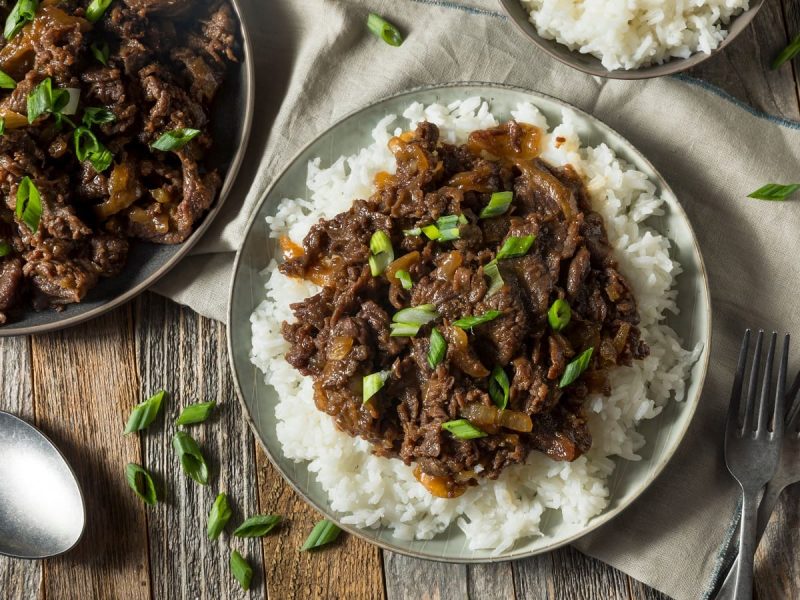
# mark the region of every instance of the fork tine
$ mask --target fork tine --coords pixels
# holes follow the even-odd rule
[[[744,414],[742,420],[742,431],[746,432],[753,429],[753,416],[756,399],[756,395],[758,384],[759,369],[761,361],[761,353],[764,335],[764,331],[760,330],[756,343],[756,347],[751,368],[751,372],[746,401],[745,400]]]
[[[772,385],[774,358],[777,340],[777,333],[773,331],[770,341],[762,382],[762,387],[757,410],[758,415],[754,429],[759,432],[765,432],[768,426],[768,404],[770,401]],[[780,380],[778,384],[780,387]]]
[[[735,423],[738,430],[740,421],[740,408],[743,382],[746,368],[746,363],[751,333],[751,329],[746,329],[741,344],[739,357],[735,374],[729,406],[728,419],[728,425]],[[800,373],[798,373],[798,379],[800,382]]]
[[[772,430],[776,436],[780,436],[783,432],[784,426],[784,407],[786,391],[786,375],[788,367],[788,355],[790,340],[789,334],[785,334],[783,348],[778,374],[778,379],[776,387],[775,404],[772,417]],[[775,332],[773,342],[778,337]],[[768,422],[765,426],[769,427]]]

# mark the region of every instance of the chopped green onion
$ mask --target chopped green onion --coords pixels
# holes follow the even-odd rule
[[[377,14],[369,13],[367,21],[367,26],[370,32],[381,39],[388,44],[395,47],[399,47],[403,42],[403,37],[397,28]]]
[[[86,11],[86,19],[92,23],[95,23],[102,18],[112,1],[113,0],[92,0]]]
[[[179,416],[176,420],[176,425],[186,425],[202,423],[207,420],[216,405],[216,401],[212,401],[194,404],[183,408]]]
[[[490,218],[500,216],[506,212],[511,204],[513,199],[513,192],[509,191],[502,192],[496,192],[492,194],[489,204],[482,210],[479,216],[480,219]]]
[[[427,356],[427,361],[431,369],[435,369],[445,358],[448,346],[444,336],[440,333],[438,329],[434,327],[431,332],[429,350]]]
[[[485,437],[488,435],[465,419],[460,419],[442,423],[441,428],[449,432],[455,437],[459,439],[466,440]]]
[[[38,0],[19,0],[9,14],[5,23],[4,32],[5,39],[9,40],[18,34],[21,29],[29,22],[34,20],[38,6]]]
[[[0,116],[0,136],[4,135],[5,133],[5,124],[6,126],[5,118],[4,116]]]
[[[441,217],[436,221],[436,225],[440,230],[447,229],[451,229],[455,227],[458,227],[460,219],[459,220],[460,215],[447,215]]]
[[[422,233],[422,229],[417,227],[412,229],[406,230],[403,231],[404,235],[407,236],[413,237],[420,236]]]
[[[510,385],[508,377],[504,369],[498,365],[493,370],[490,376],[489,385],[489,393],[495,405],[502,410],[506,408],[508,403],[510,390]]]
[[[245,559],[241,555],[237,550],[232,550],[229,563],[232,573],[240,585],[243,590],[247,591],[250,587],[253,575],[253,569]]]
[[[97,173],[101,173],[108,169],[113,161],[113,156],[109,150],[105,147],[87,127],[77,127],[73,133],[73,137],[76,157],[82,162],[88,159]]]
[[[363,377],[362,390],[363,403],[365,403],[371,399],[384,385],[390,374],[389,371],[381,371]]]
[[[371,273],[375,277],[381,275],[392,262],[388,254],[381,254],[379,255],[370,255],[368,261]]]
[[[179,128],[165,133],[160,136],[157,141],[152,144],[151,148],[162,151],[177,151],[181,149],[193,139],[201,133],[200,130],[188,128]]]
[[[146,429],[154,421],[160,410],[164,398],[166,394],[165,390],[160,390],[148,399],[141,403],[135,406],[130,415],[123,433],[127,434]]]
[[[492,260],[491,262],[484,266],[484,273],[490,280],[490,284],[485,297],[490,297],[502,288],[504,284],[504,281],[499,271],[499,266],[497,260]]]
[[[90,47],[91,52],[96,60],[105,66],[108,66],[108,62],[110,54],[110,50],[109,46],[107,42],[103,42],[99,44],[97,42],[93,42]]]
[[[571,384],[588,368],[593,352],[594,348],[590,347],[579,355],[579,356],[568,364],[562,377],[558,385],[559,388],[564,388]]]
[[[202,485],[207,485],[209,476],[208,466],[202,453],[196,441],[188,434],[182,431],[177,431],[173,437],[173,447],[178,454],[184,472],[193,480]]]
[[[391,323],[390,328],[391,332],[389,337],[412,337],[416,336],[420,329],[420,325],[411,323]]]
[[[262,537],[269,533],[280,521],[281,517],[277,515],[256,515],[245,520],[234,532],[234,536],[243,538]]]
[[[19,184],[16,196],[16,214],[19,219],[23,221],[34,235],[38,230],[42,212],[41,198],[37,189],[31,179],[26,175]]]
[[[115,114],[107,108],[99,107],[90,107],[85,109],[82,121],[83,125],[88,128],[95,124],[104,124],[114,122],[116,118]]]
[[[156,489],[153,480],[147,471],[140,466],[134,463],[129,463],[126,467],[126,480],[133,491],[148,505],[155,505],[158,501]]]
[[[15,89],[17,84],[15,80],[7,74],[0,69],[0,88],[12,90]]]
[[[413,307],[405,308],[394,314],[392,320],[396,323],[404,323],[413,324],[421,326],[430,323],[441,316],[436,310],[435,304],[426,304]]]
[[[220,493],[216,498],[208,515],[207,532],[208,539],[213,540],[217,539],[232,516],[232,511],[229,505],[226,493]]]
[[[791,60],[800,53],[800,35],[796,36],[788,46],[782,50],[774,60],[771,67],[774,70],[780,67],[786,62]]]
[[[36,86],[27,98],[27,114],[28,122],[32,124],[36,119],[45,114],[53,114],[59,124],[63,118],[72,123],[65,115],[72,114],[76,112],[80,94],[80,90],[76,88],[62,89],[53,89],[52,80],[48,77]]]
[[[524,256],[529,250],[535,240],[535,236],[531,235],[530,235],[520,237],[514,236],[507,238],[496,257],[497,260],[514,258]]]
[[[10,254],[12,250],[12,247],[6,241],[2,240],[0,240],[0,258],[4,257]]]
[[[491,321],[502,315],[502,312],[497,310],[490,310],[479,316],[474,316],[464,317],[454,322],[453,325],[463,329],[471,329],[474,327]]]
[[[314,549],[330,543],[336,540],[341,532],[341,529],[331,521],[324,519],[316,524],[311,533],[299,551],[306,551]]]
[[[439,229],[439,235],[438,242],[446,242],[455,240],[460,239],[460,231],[456,226],[455,228],[445,229]]]
[[[556,299],[553,303],[548,311],[548,321],[551,327],[555,331],[561,331],[568,325],[571,319],[571,309],[569,304],[566,300],[560,299]]]
[[[800,184],[792,184],[784,185],[771,183],[765,185],[747,196],[750,198],[773,201],[780,201],[785,200],[799,189],[800,189]]]
[[[382,274],[394,259],[394,253],[390,238],[383,230],[378,230],[371,235],[370,244],[370,248],[372,255],[368,258],[372,276],[376,277]]]
[[[403,289],[407,290],[411,290],[413,286],[413,282],[409,273],[405,270],[400,270],[396,271],[395,276],[401,283]]]
[[[434,225],[429,225],[421,228],[422,233],[424,233],[426,237],[433,241],[438,240],[441,236],[439,229]]]
[[[56,95],[60,92],[66,92],[68,98],[63,107],[57,107],[57,112],[56,116],[58,117],[62,115],[72,115],[76,114],[80,100],[81,90],[77,88],[66,88],[62,90],[56,90]]]

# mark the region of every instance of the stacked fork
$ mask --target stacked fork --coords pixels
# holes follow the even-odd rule
[[[742,506],[740,532],[739,554],[716,598],[720,600],[753,598],[753,560],[757,542],[762,536],[779,496],[785,487],[800,480],[800,373],[787,397],[794,402],[784,418],[785,383],[788,359],[789,335],[785,337],[773,402],[770,403],[773,366],[777,334],[773,333],[765,365],[761,366],[761,359],[764,331],[759,332],[752,364],[746,400],[741,401],[750,339],[750,330],[746,330],[743,340],[733,387],[725,438],[725,456],[728,469],[742,486]],[[759,381],[761,381],[761,393],[756,399]],[[759,506],[758,499],[763,489],[764,493]]]

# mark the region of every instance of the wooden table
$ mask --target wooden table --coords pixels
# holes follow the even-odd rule
[[[63,557],[36,563],[0,558],[0,597],[7,599],[145,599],[209,598],[213,600],[246,597],[228,571],[229,545],[239,550],[256,568],[252,597],[288,598],[377,599],[551,598],[588,599],[667,598],[624,574],[569,548],[523,561],[484,566],[446,565],[412,559],[380,550],[348,535],[326,551],[302,554],[297,551],[319,516],[296,496],[273,469],[245,423],[232,386],[226,351],[225,327],[150,293],[111,314],[65,332],[26,338],[0,339],[0,407],[36,423],[61,447],[77,471],[86,499],[89,518],[85,535],[77,549]],[[773,56],[789,42],[789,33],[800,33],[800,2],[768,2],[752,27],[731,48],[693,73],[761,110],[800,121],[798,63],[773,73],[767,68]],[[793,549],[800,545],[800,490],[797,485],[782,500],[757,557],[757,586],[760,599],[800,598],[800,564]],[[215,467],[212,484],[204,488],[183,476],[170,445],[172,423],[182,405],[214,399],[221,404],[215,419],[192,430]],[[222,538],[212,543],[205,536],[206,516],[218,490],[227,491],[234,505],[234,520],[260,512],[279,513],[287,520],[280,530],[260,541]],[[143,435],[120,435],[131,406],[163,386],[171,393],[164,415]],[[139,462],[155,473],[166,497],[155,507],[146,507],[128,490],[123,471],[127,462]]]

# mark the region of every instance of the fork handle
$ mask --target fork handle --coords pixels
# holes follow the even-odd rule
[[[740,540],[738,562],[736,573],[736,584],[734,596],[734,600],[751,600],[753,595],[753,570],[757,524],[757,510],[758,490],[743,490],[743,497],[740,528]]]

